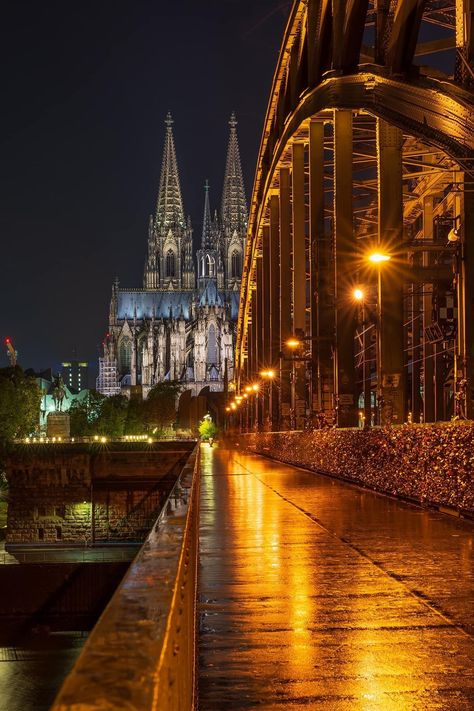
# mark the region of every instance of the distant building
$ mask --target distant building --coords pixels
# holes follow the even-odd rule
[[[238,311],[243,259],[248,218],[236,128],[237,122],[233,114],[230,120],[230,132],[220,212],[211,213],[209,187],[205,184],[204,211],[200,249],[194,254],[191,222],[184,212],[171,119],[169,114],[166,120],[165,143],[156,211],[149,221],[147,253],[142,288],[119,288],[118,280],[113,284],[107,337],[104,342],[104,356],[100,359],[97,389],[107,395],[141,386],[144,396],[154,384],[166,380],[178,381],[196,396],[205,388],[213,392],[222,392],[233,375],[235,327]]]
[[[73,360],[61,363],[61,374],[64,382],[67,387],[78,392],[88,387],[88,363],[83,361]]]

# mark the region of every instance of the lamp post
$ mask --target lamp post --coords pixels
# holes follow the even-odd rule
[[[383,367],[382,344],[382,294],[381,271],[383,264],[391,260],[391,256],[381,251],[376,251],[368,255],[368,261],[372,264],[377,267],[377,303],[376,307],[377,321],[376,344],[377,380],[377,405],[379,416],[379,425],[383,425],[383,408],[384,404],[383,391]]]
[[[290,429],[292,430],[296,429],[296,368],[295,355],[291,359],[291,364],[290,383],[291,389],[290,422]],[[286,346],[291,349],[295,353],[302,346],[301,342],[297,337],[292,337],[286,341]]]
[[[273,402],[272,398],[273,394],[272,392],[273,388],[272,387],[273,381],[275,377],[275,371],[271,369],[267,370],[260,371],[260,375],[269,385],[269,390],[267,418],[268,429],[272,430],[273,426],[272,417],[272,408]]]
[[[362,370],[364,402],[364,429],[371,426],[372,413],[371,402],[370,362],[368,356],[369,341],[368,336],[367,311],[366,304],[366,294],[364,290],[358,287],[353,290],[353,297],[356,302],[360,303],[361,307],[362,333],[362,349],[363,361]]]
[[[252,391],[255,395],[255,399],[254,422],[254,426],[256,432],[258,429],[258,424],[259,402],[259,391],[260,387],[258,383],[254,383],[250,386],[252,389]]]

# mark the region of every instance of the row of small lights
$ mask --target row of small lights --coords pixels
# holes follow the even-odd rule
[[[49,438],[47,437],[38,437],[40,438],[32,437],[28,437],[24,440],[26,444],[37,443],[59,443],[68,442],[75,443],[75,437],[63,439],[61,436]],[[107,443],[107,438],[103,436],[99,437],[97,434],[93,439],[102,443]]]
[[[247,399],[252,395],[258,394],[260,387],[260,383],[254,383],[246,386],[245,387],[242,395],[236,395],[230,403],[225,409],[227,413],[231,412],[236,410],[242,402]],[[275,376],[275,372],[272,370],[268,370],[264,371],[261,371],[260,375],[262,378],[273,379]]]
[[[75,443],[75,438],[73,437],[69,439],[63,439],[61,436],[49,438],[47,437],[26,437],[24,441],[26,444],[39,443],[59,443],[68,442]],[[153,439],[146,435],[136,435],[132,436],[125,436],[125,441],[145,441],[150,444],[153,443]],[[93,438],[94,442],[106,443],[108,439],[104,436],[95,435]]]

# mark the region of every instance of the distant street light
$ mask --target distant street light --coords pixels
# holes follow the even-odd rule
[[[353,291],[353,297],[356,301],[361,302],[364,300],[365,295],[364,291],[360,288],[355,288]]]

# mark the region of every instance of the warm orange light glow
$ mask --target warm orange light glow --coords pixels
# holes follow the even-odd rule
[[[235,396],[235,400],[238,404],[239,403],[242,401],[243,397],[244,396],[238,395]]]
[[[365,295],[363,290],[359,288],[355,288],[353,291],[353,298],[357,301],[361,301],[363,300]]]
[[[260,372],[261,377],[269,379],[273,379],[275,376],[275,372],[272,370],[266,370]]]
[[[231,409],[234,410],[238,407],[237,406],[235,402],[232,402],[230,406]]]
[[[252,386],[249,385],[245,387],[245,391],[246,393],[250,393],[252,390]]]
[[[374,252],[368,256],[368,260],[375,264],[378,264],[386,262],[390,260],[391,259],[390,255],[385,254],[380,252]]]
[[[289,348],[294,349],[298,348],[301,344],[301,342],[296,338],[291,338],[286,341],[286,344]]]
[[[246,391],[243,396],[244,398],[248,398],[248,394]]]
[[[230,412],[231,409],[230,406],[227,406],[225,409],[226,412]]]
[[[252,390],[255,392],[258,392],[259,390],[259,385],[258,383],[254,383],[252,386]]]

